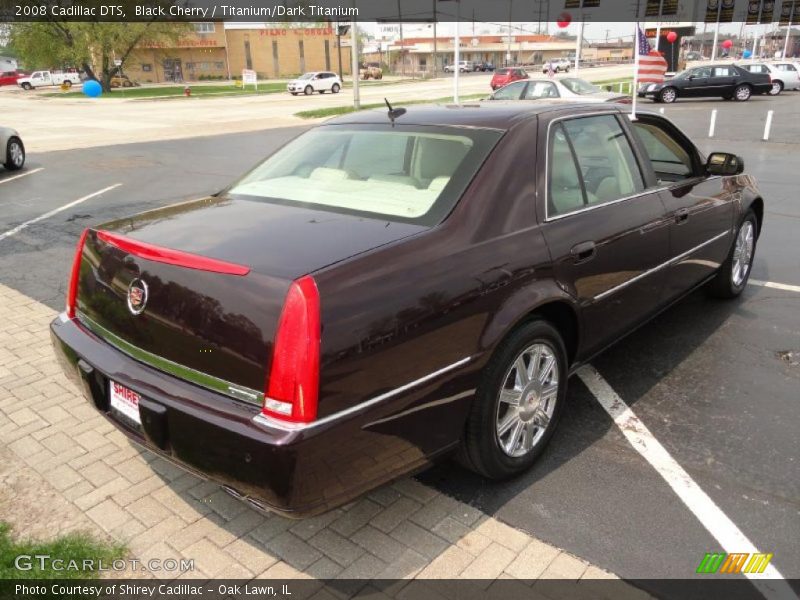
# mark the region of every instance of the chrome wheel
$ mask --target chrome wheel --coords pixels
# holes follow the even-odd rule
[[[745,101],[749,99],[751,94],[751,91],[749,87],[745,85],[743,85],[736,88],[735,92],[735,96],[738,101]]]
[[[782,84],[779,82],[773,82],[772,87],[769,93],[770,95],[775,96],[780,94],[782,90]]]
[[[18,169],[23,166],[25,158],[25,153],[20,143],[14,140],[9,142],[8,149],[8,155],[10,162],[13,166],[13,167]]]
[[[671,103],[675,101],[676,97],[676,93],[674,89],[670,88],[665,88],[661,93],[661,98],[662,102],[667,103]]]
[[[742,225],[736,239],[733,255],[733,263],[731,271],[732,282],[736,287],[740,287],[745,280],[749,272],[753,256],[754,244],[754,229],[751,221],[745,221]]]
[[[500,447],[506,455],[517,458],[528,454],[538,443],[548,428],[553,417],[558,399],[560,367],[556,352],[548,344],[539,342],[528,347],[519,354],[506,373],[499,395],[496,417],[496,435]]]

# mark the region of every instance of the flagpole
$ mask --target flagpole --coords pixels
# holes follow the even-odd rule
[[[630,118],[634,121],[636,118],[636,111],[638,92],[638,84],[639,62],[640,55],[639,48],[639,22],[637,21],[633,24],[635,25],[634,42],[635,57],[632,96],[632,106]]]

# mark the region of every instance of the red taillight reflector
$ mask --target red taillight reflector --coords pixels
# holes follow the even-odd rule
[[[88,232],[88,228],[82,232],[77,244],[72,266],[68,289],[66,304],[66,309],[67,315],[70,319],[75,318],[77,302],[77,295],[80,273],[80,269],[82,258],[83,249]]]
[[[286,421],[308,423],[316,418],[318,401],[321,328],[319,292],[312,276],[305,276],[292,283],[287,294],[277,329],[265,401],[262,413]]]
[[[99,239],[128,253],[148,260],[193,269],[217,273],[242,276],[247,275],[250,271],[249,267],[172,249],[166,248],[143,242],[105,231],[98,231],[97,235]]]

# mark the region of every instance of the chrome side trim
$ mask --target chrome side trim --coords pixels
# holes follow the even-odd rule
[[[729,234],[731,231],[725,231],[683,253],[672,258],[667,261],[639,274],[630,279],[593,297],[592,301],[598,301],[650,275],[676,263],[700,249]]]
[[[77,316],[79,322],[96,335],[120,351],[141,363],[174,376],[185,381],[238,400],[261,407],[263,403],[264,396],[262,392],[238,385],[169,360],[133,345],[97,323],[80,311]]]
[[[331,422],[348,416],[377,404],[431,380],[437,377],[460,367],[471,361],[473,357],[467,357],[401,386],[358,404],[309,423],[292,423],[279,420],[260,413],[252,419],[256,424],[291,432],[312,429]]]

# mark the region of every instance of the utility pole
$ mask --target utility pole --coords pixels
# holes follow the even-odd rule
[[[454,51],[454,67],[453,90],[453,100],[455,104],[459,104],[459,84],[460,62],[460,0],[456,0],[457,12],[457,16],[455,24],[455,31],[454,42],[455,46]]]
[[[405,64],[404,43],[403,26],[401,8],[401,0],[397,0],[398,14],[399,22],[400,44],[400,48],[401,70],[402,75],[405,79]]]
[[[576,74],[579,70],[579,66],[583,35],[584,33],[585,21],[582,20],[581,23],[576,42],[575,68]]]
[[[338,61],[338,65],[339,77],[342,82],[343,80],[342,55],[341,46],[341,24],[337,20],[337,43]]]
[[[359,110],[361,106],[360,103],[359,80],[359,63],[358,46],[357,23],[356,21],[351,21],[351,71],[353,82],[353,93],[354,109]]]
[[[714,33],[714,38],[713,43],[711,60],[713,61],[716,60],[716,56],[719,30],[721,9],[722,7],[722,2],[718,2],[716,21]]]
[[[508,30],[507,41],[506,66],[511,66],[511,42],[512,44],[511,26],[512,14],[513,0],[509,0]]]
[[[437,46],[437,0],[432,0],[433,4],[433,72],[433,78],[438,77],[438,70],[437,61],[438,57]]]

